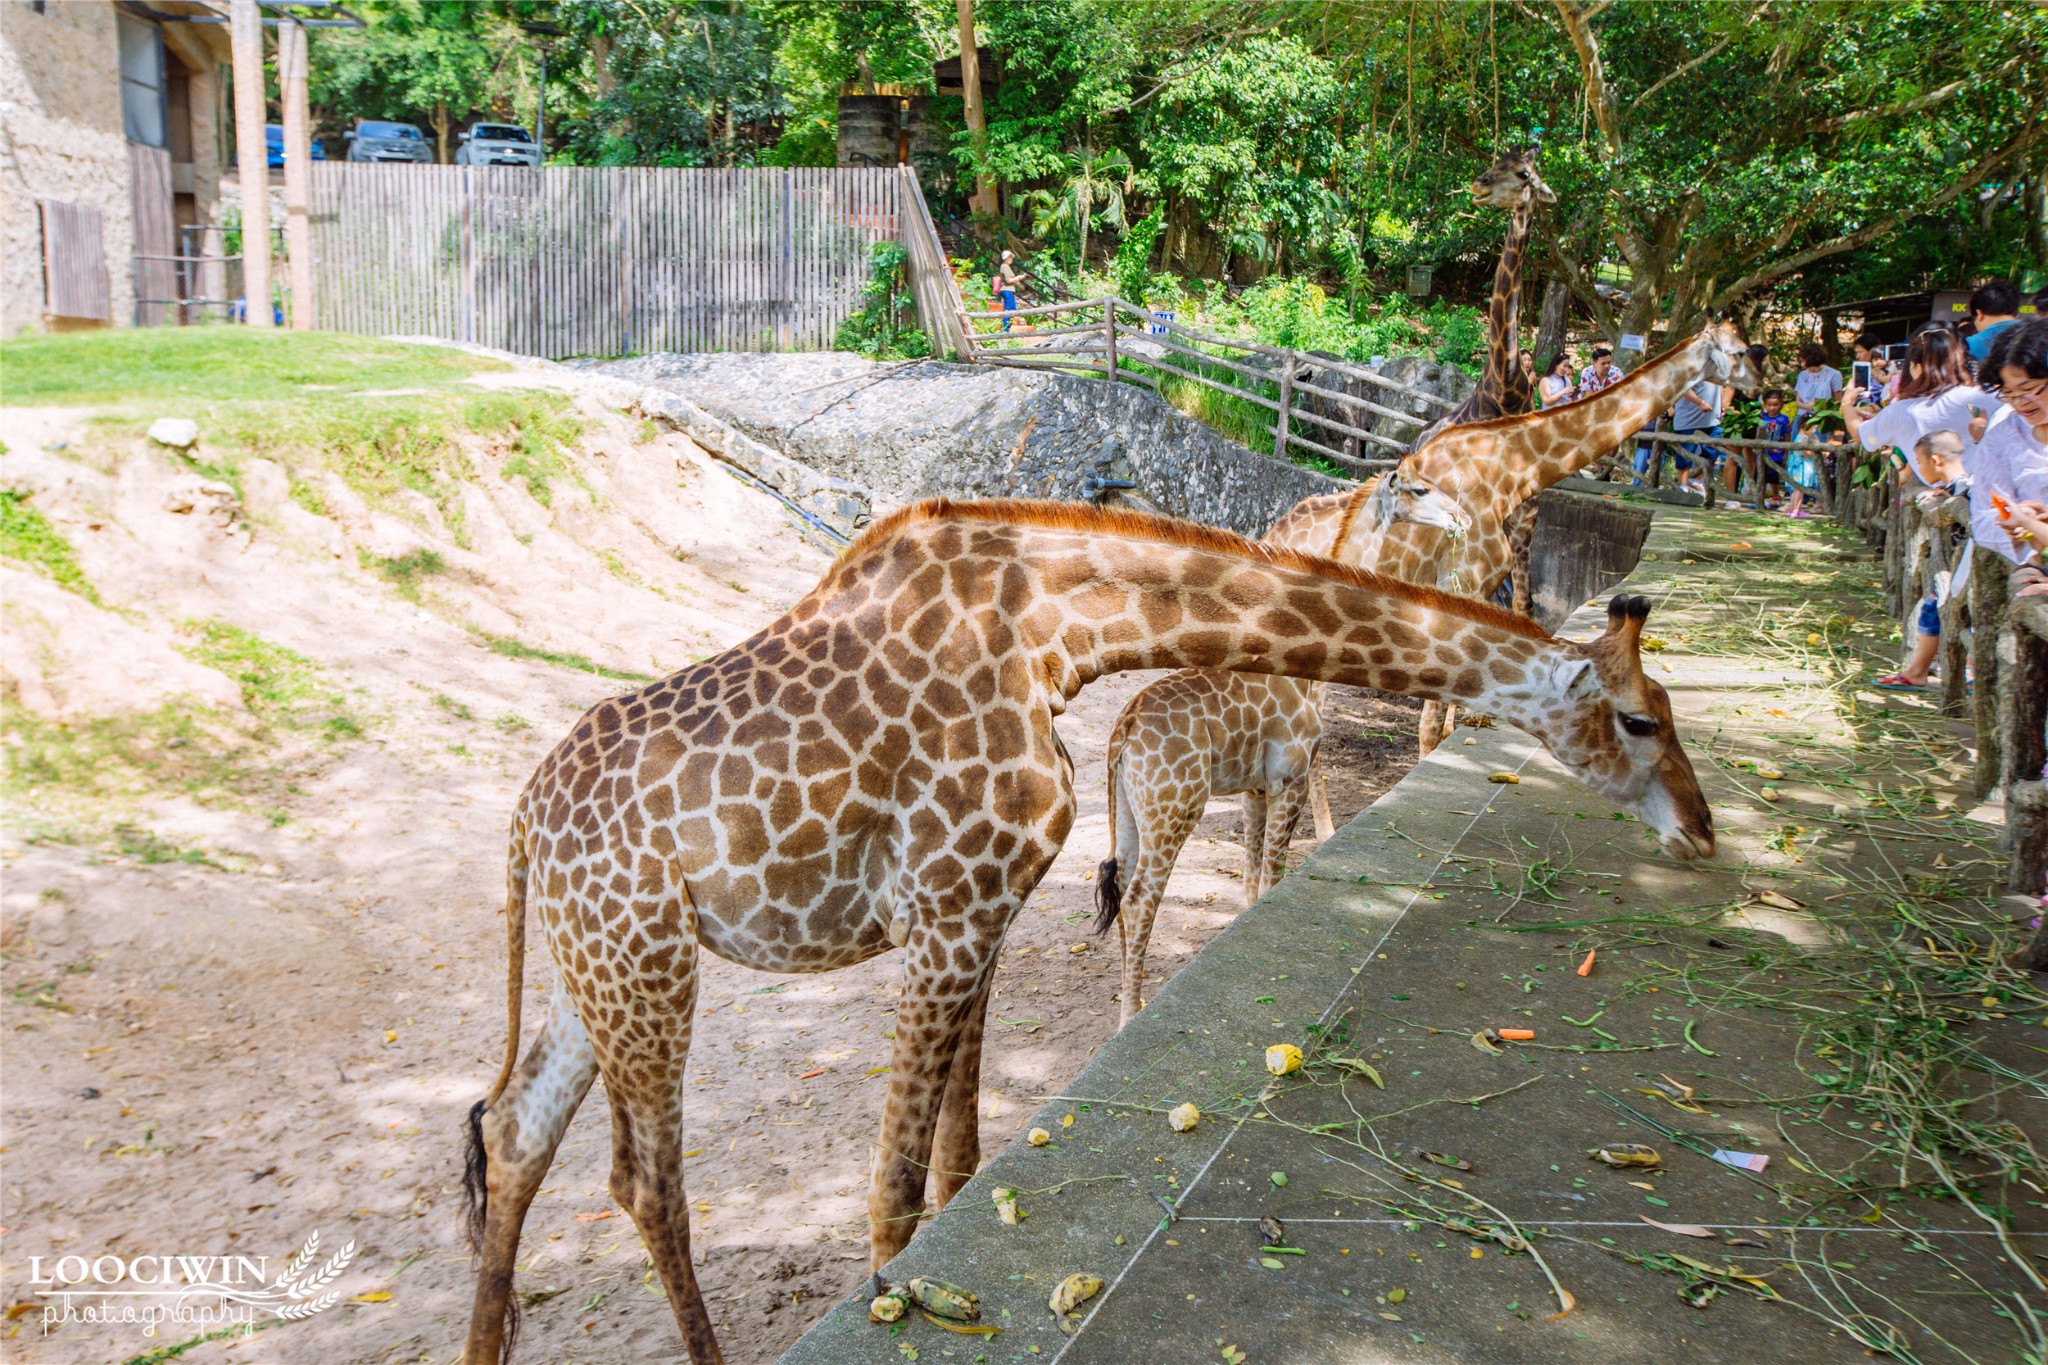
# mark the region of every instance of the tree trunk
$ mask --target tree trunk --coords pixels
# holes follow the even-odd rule
[[[451,130],[451,122],[446,104],[442,103],[434,106],[431,118],[435,130],[437,147],[437,163],[446,165],[450,163],[449,138]]]
[[[975,37],[973,0],[956,0],[965,117],[977,161],[977,189],[970,201],[971,212],[993,218],[999,211],[996,183],[980,163],[987,150],[985,115],[979,77],[979,55]]]
[[[1564,282],[1552,276],[1546,276],[1540,306],[1539,325],[1534,348],[1535,359],[1540,373],[1565,346],[1571,290]]]

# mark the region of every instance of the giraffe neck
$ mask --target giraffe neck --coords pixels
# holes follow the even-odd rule
[[[1489,357],[1485,381],[1494,393],[1498,413],[1515,414],[1527,408],[1526,393],[1519,406],[1511,401],[1521,377],[1519,363],[1519,296],[1522,267],[1533,217],[1533,196],[1513,211],[1496,272],[1488,315]]]
[[[1286,554],[1138,540],[1065,528],[1019,527],[1015,554],[1035,575],[1034,607],[1021,623],[1027,651],[1041,660],[1062,704],[1089,682],[1106,674],[1139,669],[1199,668],[1279,675],[1475,705],[1533,732],[1540,732],[1542,688],[1572,654],[1525,620],[1488,605]]]

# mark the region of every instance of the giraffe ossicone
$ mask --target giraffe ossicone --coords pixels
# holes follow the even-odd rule
[[[869,1202],[871,1263],[878,1268],[906,1244],[923,1214],[927,1183],[942,1207],[979,1167],[977,1092],[989,986],[1005,929],[1052,862],[1074,822],[1073,772],[1052,720],[1090,679],[1130,669],[1192,667],[1267,673],[1474,702],[1532,733],[1581,781],[1642,815],[1674,853],[1711,854],[1712,819],[1672,727],[1668,698],[1640,667],[1641,604],[1618,604],[1606,633],[1589,644],[1566,642],[1501,609],[1192,524],[1062,504],[934,501],[899,511],[871,526],[788,614],[728,652],[592,708],[537,768],[514,808],[507,868],[508,1041],[500,1076],[472,1112],[466,1182],[480,1264],[464,1358],[473,1365],[497,1361],[508,1347],[521,1226],[575,1109],[601,1074],[613,1119],[612,1195],[636,1222],[695,1365],[723,1359],[691,1265],[682,1101],[701,949],[765,971],[823,972],[890,949],[889,924],[905,918],[904,977]],[[557,971],[546,1023],[520,1051],[526,916],[531,910]]]

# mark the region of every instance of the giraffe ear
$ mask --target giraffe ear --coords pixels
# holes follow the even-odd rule
[[[1601,681],[1591,659],[1579,658],[1571,660],[1560,667],[1558,677],[1561,691],[1568,700],[1575,703],[1585,702],[1598,693],[1601,687]]]

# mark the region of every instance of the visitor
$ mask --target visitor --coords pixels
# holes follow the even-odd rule
[[[1526,349],[1518,349],[1517,360],[1521,373],[1522,384],[1533,394],[1536,387],[1536,377],[1533,353]],[[1539,398],[1537,406],[1542,406]]]
[[[1997,336],[2018,323],[2019,296],[2016,289],[2005,281],[1992,281],[1977,287],[1967,303],[1974,329],[1967,342],[1968,354],[1973,365],[1983,365]]]
[[[1018,307],[1016,288],[1022,277],[1016,272],[1014,252],[1007,249],[1001,253],[999,266],[991,278],[991,291],[999,301],[1003,317],[1001,329],[1005,334],[1012,330],[1012,315]]]
[[[1782,498],[1787,479],[1787,451],[1782,448],[1765,448],[1760,459],[1751,468],[1750,504],[1758,510],[1774,510],[1778,502],[1770,493],[1774,487]],[[1776,387],[1763,390],[1759,399],[1761,411],[1753,438],[1762,441],[1790,441],[1792,437],[1792,417],[1783,410],[1786,396],[1783,389]],[[1735,496],[1736,462],[1731,459],[1728,464],[1726,482],[1731,499]]]
[[[1575,392],[1569,353],[1561,350],[1551,357],[1537,386],[1538,407],[1547,409],[1573,400]]]
[[[1924,595],[1914,621],[1914,639],[1908,658],[1898,671],[1875,680],[1874,686],[1883,690],[1917,690],[1926,687],[1940,644],[1942,603],[1961,587],[1957,576],[1967,577],[1959,557],[1950,571],[1939,576],[1935,588]],[[1924,506],[1967,492],[1968,481],[1962,461],[1963,438],[1952,430],[1938,430],[1921,437],[1915,448],[1913,461],[1899,473],[1902,484],[1910,479],[1920,486],[1909,494],[1922,500]],[[1968,538],[1959,528],[1949,527],[1949,535]]]
[[[1613,362],[1611,348],[1597,345],[1593,350],[1591,363],[1580,377],[1577,394],[1580,399],[1588,398],[1619,381],[1625,375]]]
[[[2048,571],[2043,570],[2040,551],[2048,542],[2048,318],[2036,317],[1999,331],[1978,374],[1983,387],[2006,405],[1990,417],[1982,437],[1967,457],[1972,479],[1973,532],[1980,488],[2010,546],[1999,551],[2018,566],[2025,583],[2016,591],[2023,597],[2048,595]]]
[[[1702,434],[1719,437],[1724,387],[1715,379],[1703,377],[1681,393],[1672,406],[1673,432],[1680,434]],[[1714,464],[1715,448],[1702,443],[1680,444],[1674,458],[1679,490],[1700,493],[1710,508],[1714,501],[1708,480]]]
[[[1840,371],[1828,365],[1826,349],[1815,341],[1801,345],[1798,354],[1800,369],[1794,380],[1794,394],[1796,402],[1794,421],[1795,435],[1804,430],[1818,404],[1834,400],[1844,389],[1844,380]]]

